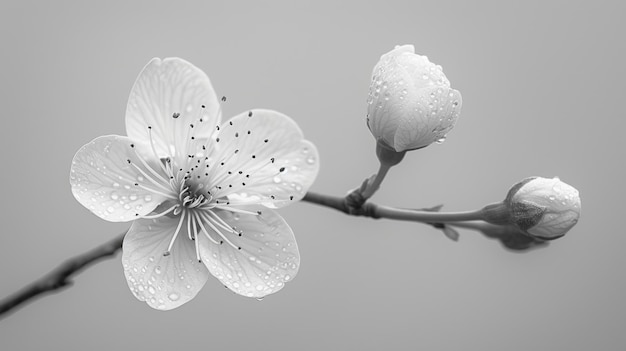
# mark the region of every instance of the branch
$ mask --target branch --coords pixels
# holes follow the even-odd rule
[[[477,220],[484,220],[482,210],[459,212],[451,212],[443,213],[434,211],[430,209],[414,210],[416,209],[402,209],[365,202],[366,200],[361,194],[360,190],[355,190],[344,198],[308,192],[302,200],[308,202],[332,208],[350,215],[370,217],[376,219],[383,218],[424,223],[428,224],[435,223],[440,223]]]
[[[124,232],[113,239],[83,254],[79,255],[64,262],[55,269],[23,289],[8,297],[0,302],[0,317],[4,315],[24,303],[42,294],[59,290],[72,285],[72,276],[92,264],[104,258],[113,257],[122,246],[122,242],[125,235]]]
[[[344,197],[339,197],[309,192],[304,196],[303,201],[335,209],[350,215],[421,222],[426,224],[441,223],[453,221],[473,220],[480,219],[480,211],[441,213],[425,210],[398,209],[366,202],[360,191],[355,191]],[[101,245],[86,253],[79,255],[64,262],[51,272],[45,275],[25,288],[0,302],[0,318],[17,307],[42,294],[62,289],[72,284],[71,278],[77,273],[92,264],[102,259],[114,256],[121,248],[125,233],[122,233],[112,240]]]

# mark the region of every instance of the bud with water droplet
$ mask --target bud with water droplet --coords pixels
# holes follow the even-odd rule
[[[578,190],[562,181],[557,177],[551,179],[539,177],[529,177],[512,186],[503,202],[486,206],[483,210],[484,219],[488,222],[496,224],[513,224],[524,232],[532,237],[544,240],[550,240],[558,238],[566,234],[577,222],[580,216],[581,208],[581,202]]]
[[[368,110],[367,125],[378,143],[397,152],[423,148],[434,142],[443,141],[446,135],[454,126],[459,116],[462,102],[460,92],[450,88],[450,83],[444,74],[441,67],[429,61],[427,57],[415,54],[413,45],[402,45],[383,55],[374,68],[368,98]]]

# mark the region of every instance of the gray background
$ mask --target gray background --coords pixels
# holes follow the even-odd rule
[[[181,349],[278,350],[363,349],[492,350],[621,349],[626,345],[624,293],[624,145],[624,8],[619,2],[526,1],[514,3],[429,1],[328,3],[254,2],[239,5],[225,2],[53,2],[3,1],[0,7],[0,78],[2,173],[0,296],[8,295],[53,268],[64,259],[87,250],[125,230],[129,225],[108,223],[87,212],[71,195],[68,179],[72,155],[85,143],[103,134],[124,134],[124,114],[128,93],[138,73],[151,57],[182,56],[208,73],[219,95],[226,95],[225,117],[256,107],[273,108],[293,117],[319,149],[323,167],[312,190],[341,196],[377,169],[373,140],[365,124],[366,100],[371,71],[379,56],[397,44],[410,44],[443,68],[453,87],[462,92],[464,102],[460,120],[445,143],[408,154],[402,164],[394,168],[373,201],[396,206],[421,207],[445,203],[447,210],[468,210],[502,199],[511,185],[529,175],[558,176],[580,190],[584,210],[578,226],[547,248],[523,254],[509,252],[475,232],[463,231],[459,243],[448,241],[439,231],[418,224],[350,217],[302,202],[281,211],[296,233],[302,256],[301,272],[284,290],[261,301],[234,296],[212,278],[194,300],[173,312],[161,313],[134,299],[126,285],[119,257],[100,263],[78,276],[72,289],[34,301],[0,323],[0,343],[3,350],[29,350],[56,347],[88,350],[134,349],[139,350]]]

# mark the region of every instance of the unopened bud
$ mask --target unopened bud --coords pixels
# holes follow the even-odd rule
[[[550,179],[539,177],[532,177],[523,180],[512,187],[509,191],[505,200],[501,203],[487,206],[482,210],[486,221],[496,224],[513,224],[530,236],[544,240],[550,240],[558,238],[566,234],[577,222],[580,216],[581,208],[581,202],[578,190],[563,182],[557,177]]]
[[[442,71],[441,66],[431,63],[426,56],[415,54],[413,45],[404,45],[384,54],[374,68],[368,98],[368,112],[367,123],[371,132],[378,142],[398,152],[422,148],[434,142],[442,142],[447,134],[454,126],[459,116],[462,102],[460,92],[450,88],[450,83]]]

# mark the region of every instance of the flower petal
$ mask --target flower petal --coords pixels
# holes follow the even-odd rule
[[[419,90],[418,96],[415,100],[411,113],[404,115],[399,125],[394,138],[394,147],[396,151],[410,150],[424,147],[432,143],[445,137],[448,132],[453,128],[459,116],[462,104],[461,93],[454,89],[442,87],[431,87]]]
[[[146,145],[150,144],[149,126],[151,127],[152,139],[159,158],[170,156],[179,158],[186,157],[191,137],[200,138],[206,138],[210,137],[219,121],[219,102],[207,75],[189,62],[179,58],[168,58],[164,59],[154,58],[145,67],[139,75],[131,91],[126,112],[126,126],[128,136],[136,142]]]
[[[280,215],[269,209],[263,209],[259,216],[221,211],[214,212],[225,222],[243,232],[240,237],[232,233],[223,232],[223,235],[235,245],[242,248],[240,250],[226,243],[219,245],[205,240],[209,245],[201,245],[201,258],[211,273],[216,277],[227,287],[236,293],[244,296],[260,298],[280,290],[286,282],[292,280],[298,272],[300,260],[298,249],[292,230]],[[211,235],[217,234],[213,231]]]
[[[126,137],[112,135],[97,138],[82,147],[75,155],[71,165],[70,180],[72,192],[77,200],[99,217],[112,222],[122,222],[131,220],[149,213],[167,198],[163,185],[159,186],[149,179],[157,179],[146,167],[142,162],[132,146],[133,142]]]
[[[169,243],[179,223],[180,218],[161,217],[157,219],[139,219],[134,222],[124,239],[122,260],[125,274],[130,289],[139,300],[144,301],[152,308],[167,310],[175,308],[191,300],[204,285],[209,275],[205,266],[196,259],[195,246],[193,241],[188,239],[186,218],[168,256],[163,255],[168,248]]]
[[[297,124],[290,118],[278,112],[270,110],[254,110],[234,117],[221,127],[215,147],[211,155],[216,167],[209,183],[222,189],[214,193],[215,197],[228,196],[236,203],[261,203],[269,207],[280,207],[302,198],[315,179],[319,170],[319,157],[316,147],[310,142],[303,139],[303,135]]]

